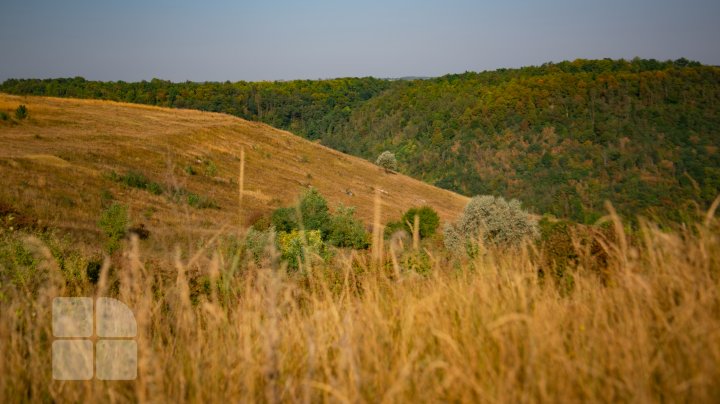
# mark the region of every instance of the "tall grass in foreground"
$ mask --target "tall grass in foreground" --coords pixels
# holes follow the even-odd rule
[[[35,290],[3,287],[0,335],[0,401],[143,402],[299,401],[304,402],[432,402],[437,401],[490,402],[631,402],[668,401],[711,402],[720,400],[720,237],[715,219],[695,229],[666,234],[651,224],[641,224],[640,236],[631,243],[617,224],[615,242],[601,241],[608,254],[603,274],[584,269],[592,256],[581,251],[571,288],[538,276],[538,252],[528,246],[508,251],[487,248],[474,259],[455,263],[430,250],[432,269],[426,278],[393,267],[395,247],[337,257],[332,264],[311,267],[290,276],[271,260],[258,265],[220,247],[167,258],[175,265],[159,269],[144,260],[137,238],[128,243],[124,256],[103,269],[97,286],[82,281],[71,288],[44,245],[35,239],[28,239],[46,274]],[[51,380],[51,299],[58,295],[114,295],[134,310],[138,322],[139,378],[132,382],[62,382]]]

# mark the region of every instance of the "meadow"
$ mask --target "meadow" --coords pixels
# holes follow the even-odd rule
[[[711,211],[702,225],[671,233],[644,222],[634,237],[627,237],[617,216],[609,216],[615,236],[598,239],[606,252],[601,272],[591,269],[595,257],[578,245],[578,259],[571,269],[572,285],[537,275],[542,251],[531,244],[510,251],[487,246],[475,258],[454,260],[430,243],[421,245],[430,256],[430,271],[423,276],[398,263],[398,256],[412,247],[377,240],[369,251],[338,255],[331,263],[305,266],[292,273],[272,257],[257,264],[217,238],[194,252],[177,249],[164,266],[144,260],[145,247],[135,236],[125,243],[123,253],[105,261],[96,285],[69,264],[61,268],[46,243],[33,235],[21,239],[37,260],[36,273],[28,273],[18,287],[2,284],[0,391],[3,402],[41,401],[168,402],[260,401],[322,402],[714,402],[720,397],[720,252],[719,225]],[[134,310],[138,325],[138,378],[134,381],[54,381],[50,375],[51,301],[54,296],[115,296]]]

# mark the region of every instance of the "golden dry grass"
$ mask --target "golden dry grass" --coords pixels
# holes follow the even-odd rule
[[[244,223],[275,208],[292,204],[301,192],[309,186],[317,188],[334,206],[340,203],[357,207],[357,216],[369,224],[372,217],[373,196],[378,189],[383,195],[383,221],[394,220],[410,207],[428,204],[435,208],[443,220],[454,219],[468,201],[466,197],[434,187],[401,174],[389,174],[370,162],[341,153],[269,126],[222,114],[101,101],[15,96],[0,94],[0,110],[10,114],[20,103],[27,106],[31,118],[15,124],[0,122],[0,177],[4,178],[0,199],[53,227],[75,232],[80,237],[97,230],[96,222],[101,210],[100,197],[102,190],[108,190],[121,202],[130,206],[132,221],[145,223],[157,238],[174,238],[180,233],[192,238],[206,238],[221,226],[238,224],[238,181],[241,151],[245,150],[246,164],[243,204]],[[176,184],[217,202],[221,209],[191,209],[141,190],[126,188],[103,177],[113,169],[119,173],[135,170],[164,185]],[[205,175],[204,164],[197,161],[212,161],[217,169],[212,175]],[[191,164],[199,175],[187,175],[183,169]]]
[[[183,402],[259,401],[272,402],[716,402],[720,396],[720,239],[717,220],[692,232],[667,233],[645,224],[637,241],[624,243],[624,233],[605,246],[609,254],[605,279],[601,281],[595,273],[575,267],[574,286],[569,292],[537,277],[537,258],[530,247],[508,252],[489,249],[477,259],[452,265],[435,250],[431,275],[423,278],[407,271],[395,276],[387,253],[381,267],[371,265],[366,252],[337,259],[333,265],[314,267],[305,275],[290,275],[270,264],[233,266],[233,257],[219,248],[199,252],[194,258],[178,258],[171,277],[163,278],[143,260],[144,252],[137,240],[130,242],[125,253],[95,286],[87,284],[72,290],[52,259],[43,260],[47,276],[33,296],[20,289],[6,291],[0,328],[0,399],[4,402],[24,401]],[[131,382],[63,382],[50,379],[50,303],[53,296],[76,295],[116,296],[133,308],[138,322],[139,378]],[[203,277],[216,286],[195,295],[192,278]],[[28,239],[39,257],[48,255],[41,242]]]

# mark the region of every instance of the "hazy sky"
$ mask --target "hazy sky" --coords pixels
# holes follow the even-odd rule
[[[398,77],[403,76],[428,76],[526,65],[580,58],[631,58],[636,56],[666,60],[685,57],[709,64],[720,64],[720,0],[619,0],[473,1],[465,0],[423,1],[367,0],[363,1],[283,0],[229,1],[44,1],[22,0],[0,4],[0,81],[7,78],[83,76],[88,79],[137,81],[156,77],[176,81],[266,80],[352,76]]]

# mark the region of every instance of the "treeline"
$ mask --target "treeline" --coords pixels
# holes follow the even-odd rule
[[[0,90],[8,93],[103,99],[224,112],[280,127],[348,153],[372,159],[386,149],[397,154],[401,171],[437,185],[469,195],[492,194],[518,199],[538,213],[549,213],[583,222],[592,222],[604,213],[603,200],[611,200],[621,213],[682,221],[689,220],[697,208],[706,209],[720,190],[720,113],[720,69],[682,59],[664,62],[639,59],[630,61],[604,59],[545,64],[541,66],[449,75],[427,80],[393,81],[365,78],[279,82],[174,83],[158,80],[136,83],[87,81],[81,78],[41,80],[6,80]]]
[[[113,82],[89,81],[81,77],[76,78],[7,80],[0,86],[0,91],[16,94],[98,99],[227,113],[250,120],[261,121],[276,127],[286,129],[311,139],[321,138],[323,134],[334,132],[340,122],[347,122],[353,109],[393,85],[391,81],[372,78],[345,78],[325,80],[306,80],[267,82],[192,82],[176,83],[158,79],[130,83],[121,81]]]

